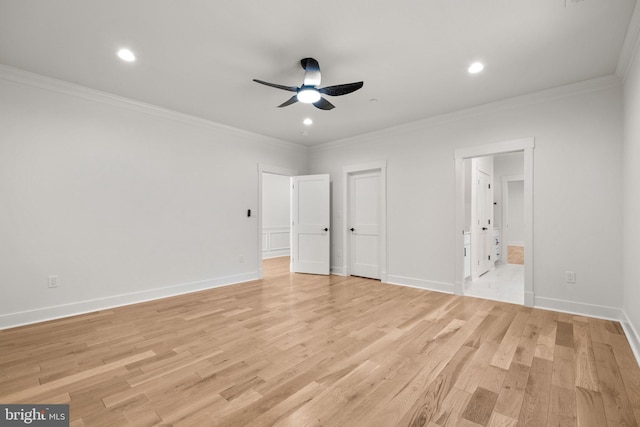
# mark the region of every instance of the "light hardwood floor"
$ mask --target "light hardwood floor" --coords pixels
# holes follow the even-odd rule
[[[473,426],[480,425],[503,426],[607,426],[636,425],[640,419],[640,371],[619,323],[496,302],[395,286],[361,278],[289,274],[287,259],[270,260],[263,280],[12,329],[0,331],[0,403],[70,403],[72,426],[178,425],[265,426]]]
[[[524,265],[524,246],[518,246],[508,245],[508,264],[517,264]]]

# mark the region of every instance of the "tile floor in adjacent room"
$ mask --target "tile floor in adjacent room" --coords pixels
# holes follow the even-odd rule
[[[524,265],[510,264],[503,264],[497,263],[496,268],[489,271],[474,281],[466,282],[464,286],[464,295],[489,299],[493,300],[518,304],[524,304]]]

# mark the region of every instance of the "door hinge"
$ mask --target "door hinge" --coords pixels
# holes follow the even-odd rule
[[[491,220],[489,218],[488,222],[489,226],[491,224]]]
[[[488,255],[488,260],[491,260],[490,255]]]
[[[491,188],[491,184],[488,184],[488,188],[490,189]]]

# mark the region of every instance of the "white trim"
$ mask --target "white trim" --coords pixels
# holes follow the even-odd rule
[[[263,173],[269,173],[278,175],[289,176],[289,177],[298,175],[298,170],[285,168],[283,167],[270,165],[262,163],[257,163],[258,177],[258,185],[257,218],[258,218],[257,225],[257,237],[258,235],[257,247],[258,251],[257,256],[257,277],[262,280],[263,276],[263,270],[262,266],[263,252],[263,246],[262,209],[263,191],[262,193],[263,181],[262,183]]]
[[[454,284],[443,282],[434,281],[393,275],[389,275],[387,280],[383,282],[388,284],[402,286],[414,288],[451,294],[454,294]]]
[[[361,164],[354,165],[344,166],[343,170],[345,174],[346,173],[362,172],[371,170],[371,171],[379,169],[383,169],[387,167],[387,163],[384,159],[383,161],[378,161]]]
[[[422,131],[426,129],[475,117],[485,114],[493,114],[525,106],[543,103],[551,100],[572,97],[621,86],[621,79],[615,74],[610,75],[605,76],[544,90],[464,109],[458,110],[450,113],[435,115],[416,121],[386,128],[382,130],[367,133],[335,141],[315,145],[309,147],[310,152],[323,151],[339,148],[356,144],[372,142],[378,140],[397,139],[399,134]]]
[[[631,66],[637,54],[640,44],[640,7],[636,2],[630,21],[619,57],[615,74],[625,81],[628,75]]]
[[[0,64],[0,79],[38,88],[103,104],[109,105],[180,122],[189,125],[202,127],[242,138],[248,142],[262,146],[266,144],[279,148],[283,148],[300,152],[308,153],[308,147],[300,144],[281,140],[222,124],[206,119],[175,111],[161,107],[79,85]]]
[[[617,321],[621,321],[623,317],[622,309],[618,308],[589,304],[565,300],[561,300],[552,298],[545,298],[536,296],[534,307],[537,308],[572,314]]]
[[[622,313],[622,317],[621,324],[624,330],[627,339],[638,364],[640,367],[640,335],[634,327],[632,323],[628,317],[625,311],[623,309]]]
[[[491,155],[504,154],[521,151],[527,149],[534,148],[534,137],[524,137],[495,143],[458,149],[454,150],[454,158],[470,159],[469,158],[488,156]]]
[[[535,137],[527,137],[502,142],[454,150],[455,190],[454,195],[455,217],[454,242],[455,276],[454,287],[456,295],[464,295],[464,268],[462,255],[464,244],[464,224],[465,208],[463,172],[463,161],[468,158],[487,156],[519,151],[524,151],[524,194],[525,248],[526,246],[524,271],[525,281],[525,306],[532,306],[534,290],[533,275],[533,183],[534,178],[533,161],[533,152],[535,145]]]
[[[520,246],[524,247],[524,242],[516,241],[510,241],[506,243],[508,244],[506,245],[511,246]]]
[[[533,307],[535,303],[535,294],[532,292],[526,291],[525,289],[524,298],[524,305],[527,307]]]
[[[348,226],[347,222],[350,214],[349,209],[349,178],[351,174],[369,171],[380,171],[380,267],[380,279],[383,283],[387,281],[387,203],[386,199],[387,195],[387,181],[386,177],[387,161],[385,160],[353,165],[348,165],[343,167],[343,212],[344,216],[343,225],[343,251],[342,255],[343,265],[341,270],[342,275],[350,276],[350,252],[348,230]]]
[[[262,260],[275,258],[288,257],[290,256],[290,251],[287,247],[287,249],[278,249],[280,250],[274,249],[269,251],[265,251],[262,256]]]
[[[330,269],[331,274],[334,275],[345,276],[343,267],[337,266],[331,266]]]
[[[247,273],[199,281],[153,289],[89,300],[7,314],[0,316],[0,330],[46,321],[62,318],[108,309],[155,300],[185,294],[241,283],[257,280],[256,272]]]

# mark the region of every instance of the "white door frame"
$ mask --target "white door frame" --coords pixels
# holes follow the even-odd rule
[[[501,254],[505,255],[501,257],[501,263],[508,264],[508,221],[509,217],[508,213],[509,203],[509,198],[508,183],[513,182],[524,181],[524,175],[514,175],[510,176],[502,176],[502,232],[501,236],[502,244]]]
[[[524,276],[525,282],[525,298],[524,305],[533,308],[535,301],[533,274],[533,153],[535,142],[534,137],[528,137],[481,146],[455,150],[454,154],[455,168],[455,227],[454,232],[455,276],[454,290],[456,295],[464,295],[464,268],[462,255],[464,246],[463,238],[465,211],[463,169],[463,160],[471,158],[502,154],[520,151],[524,151],[524,216],[525,228],[524,232],[525,254]]]
[[[380,277],[382,282],[387,282],[387,235],[386,231],[387,227],[386,210],[386,175],[387,161],[379,161],[370,163],[347,166],[343,167],[343,214],[342,229],[343,248],[342,252],[343,258],[342,273],[346,276],[350,276],[350,246],[349,231],[347,228],[347,219],[350,218],[349,203],[349,185],[350,175],[370,171],[380,171],[380,232],[379,236],[380,250]]]
[[[285,176],[289,176],[289,177],[298,175],[298,170],[290,169],[258,163],[258,208],[256,209],[258,221],[257,222],[257,241],[258,245],[257,250],[258,255],[257,258],[257,273],[258,279],[263,279],[262,256],[262,208],[263,194],[262,190],[263,184],[263,173],[268,173]]]

